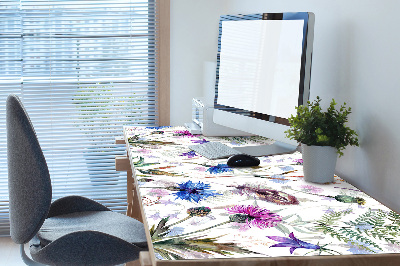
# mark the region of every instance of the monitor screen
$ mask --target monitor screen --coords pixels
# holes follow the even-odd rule
[[[217,74],[214,107],[214,122],[228,127],[271,138],[292,145],[296,145],[296,143],[286,138],[284,132],[288,126],[288,118],[296,112],[296,107],[307,102],[309,96],[314,17],[312,13],[304,12],[296,13],[269,13],[248,15],[222,16],[220,22],[219,46],[217,60]]]
[[[304,22],[300,20],[275,20],[271,21],[265,20],[252,20],[248,21],[222,21],[223,31],[221,42],[220,65],[220,76],[218,88],[218,104],[239,108],[245,110],[287,118],[295,112],[294,108],[298,103],[298,94],[300,78],[301,57],[302,49],[301,45],[303,37],[302,31]]]

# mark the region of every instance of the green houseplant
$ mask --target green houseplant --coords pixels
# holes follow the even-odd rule
[[[133,116],[132,112],[137,110],[136,106],[125,103],[133,102],[133,96],[125,96],[121,95],[120,88],[111,82],[105,83],[81,84],[80,83],[72,99],[72,103],[76,106],[79,120],[76,121],[76,125],[88,138],[88,142],[87,146],[81,147],[85,149],[83,153],[90,178],[93,184],[97,185],[103,182],[109,185],[117,185],[119,172],[107,174],[110,176],[116,176],[116,178],[105,179],[101,173],[102,166],[100,165],[106,160],[113,160],[115,151],[123,155],[126,147],[115,145],[115,136],[116,129],[121,128],[123,123],[127,124],[132,121]],[[95,134],[101,130],[102,134],[97,136]]]
[[[308,102],[308,106],[302,106],[296,107],[297,115],[289,117],[290,129],[285,132],[287,137],[295,140],[302,144],[302,148],[304,169],[304,173],[306,181],[324,183],[333,181],[334,171],[336,163],[337,155],[342,156],[344,148],[349,145],[354,146],[359,146],[357,133],[346,125],[348,121],[348,116],[351,112],[351,108],[347,107],[345,102],[339,109],[335,108],[337,104],[333,98],[326,111],[323,111],[320,105],[321,100],[318,96],[314,102]],[[315,172],[310,172],[310,165],[315,168]]]

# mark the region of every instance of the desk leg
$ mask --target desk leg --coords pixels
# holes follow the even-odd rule
[[[139,255],[139,259],[137,260],[126,263],[125,266],[152,266],[152,265],[149,252],[147,251],[141,251]]]
[[[141,222],[143,222],[139,202],[138,192],[137,194],[136,191],[133,175],[131,170],[127,170],[127,200],[128,204],[127,211],[127,216],[131,217]]]
[[[150,255],[148,251],[142,251],[141,253],[140,251],[139,257],[140,265],[143,266],[150,266],[152,265]]]
[[[132,216],[133,212],[133,195],[135,192],[133,187],[134,182],[131,170],[128,170],[127,173],[127,211],[126,215],[130,217],[134,217]]]
[[[132,172],[131,170],[127,170],[127,200],[128,204],[127,211],[126,215],[133,218],[138,220],[141,222],[143,222],[139,204],[139,198],[137,192],[136,194],[135,184]],[[126,263],[125,266],[152,266],[152,265],[149,252],[145,251],[141,251],[139,255],[139,259]]]

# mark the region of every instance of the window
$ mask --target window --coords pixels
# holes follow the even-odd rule
[[[114,144],[116,136],[122,136],[122,125],[136,125],[151,126],[168,123],[169,116],[168,107],[160,106],[169,95],[168,86],[162,87],[161,75],[168,76],[168,71],[160,68],[161,62],[170,64],[168,56],[162,57],[161,52],[169,46],[160,45],[162,33],[159,29],[161,25],[169,30],[169,21],[160,22],[160,18],[169,14],[169,1],[161,0],[100,0],[92,1],[70,0],[9,0],[0,2],[0,162],[0,235],[7,235],[9,230],[6,149],[5,114],[5,101],[8,94],[15,93],[21,98],[32,120],[49,167],[53,188],[53,199],[72,194],[85,196],[96,200],[117,211],[126,211],[126,174],[115,171],[114,161],[115,155],[125,155],[125,146]],[[160,7],[168,11],[159,12]],[[161,119],[160,113],[166,116]]]

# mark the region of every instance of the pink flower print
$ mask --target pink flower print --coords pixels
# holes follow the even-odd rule
[[[199,167],[195,167],[194,170],[201,172],[205,172],[207,169],[208,168],[201,166],[197,166]]]
[[[149,154],[151,151],[147,149],[138,149],[137,152],[144,154]]]
[[[161,197],[169,195],[169,192],[164,189],[152,189],[149,191],[149,195],[157,197]]]
[[[268,210],[264,208],[261,208],[257,206],[247,205],[249,206],[241,205],[237,205],[226,209],[229,213],[234,214],[230,216],[230,222],[244,223],[250,227],[255,226],[261,229],[275,226],[283,220],[279,215]]]
[[[303,185],[301,186],[300,187],[306,192],[313,193],[315,194],[320,193],[324,190],[323,189],[312,185]]]

